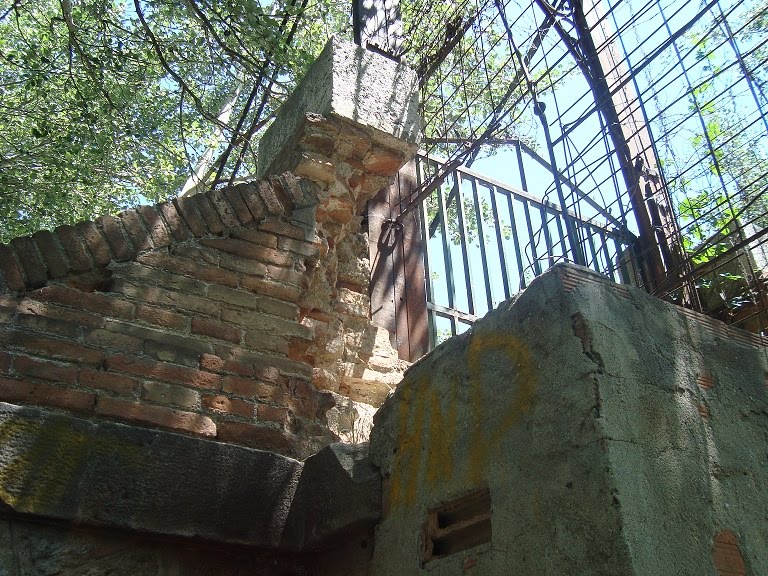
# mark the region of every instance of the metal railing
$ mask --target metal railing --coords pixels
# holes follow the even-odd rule
[[[566,215],[559,205],[521,190],[486,177],[466,168],[452,169],[441,184],[419,205],[427,297],[427,309],[431,348],[450,336],[463,332],[478,318],[527,286],[531,280],[558,262],[573,261],[574,250],[565,227]],[[632,236],[595,219],[585,219],[572,212],[567,214],[588,267],[618,282],[633,282],[636,276],[631,255]],[[442,170],[445,163],[433,157],[419,156],[417,160],[417,179],[420,184]],[[518,170],[525,182],[522,155]]]

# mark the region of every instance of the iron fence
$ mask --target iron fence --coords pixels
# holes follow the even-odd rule
[[[405,30],[428,32],[406,36],[405,56],[418,54],[415,63],[421,74],[426,153],[445,158],[421,162],[419,186],[402,214],[422,209],[433,333],[455,333],[558,259],[585,264],[617,280],[634,282],[657,296],[757,332],[768,331],[768,248],[768,122],[766,118],[768,70],[768,5],[754,0],[583,0],[533,1],[467,0],[436,9],[429,0],[413,0],[403,8]],[[496,178],[482,178],[462,163]],[[493,169],[494,162],[506,165],[502,175]],[[531,164],[544,169],[531,179]]]
[[[619,229],[597,219],[585,219],[574,213],[568,214],[557,204],[533,195],[526,190],[526,164],[522,146],[517,146],[518,168],[523,184],[522,190],[481,175],[467,168],[454,168],[427,198],[422,199],[419,207],[426,283],[428,322],[431,348],[447,337],[463,332],[478,318],[524,288],[533,278],[558,262],[573,260],[574,249],[566,230],[566,220],[571,222],[579,245],[584,251],[586,265],[618,282],[635,282],[636,276],[631,254],[633,238]],[[433,157],[420,156],[417,160],[417,183],[421,183],[444,170],[445,162]]]

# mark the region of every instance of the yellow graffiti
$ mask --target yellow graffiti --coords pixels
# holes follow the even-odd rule
[[[479,333],[473,335],[467,353],[467,359],[471,392],[472,428],[473,434],[469,473],[472,481],[477,482],[485,469],[490,453],[497,448],[507,431],[511,429],[522,415],[530,411],[534,399],[537,382],[537,377],[530,351],[525,343],[512,335],[496,333]],[[516,369],[513,381],[508,384],[497,382],[498,386],[506,385],[514,388],[513,398],[506,408],[500,422],[489,429],[483,426],[487,413],[484,406],[483,383],[483,376],[492,376],[493,372],[483,365],[483,359],[493,359],[493,355],[499,353],[504,355],[502,361],[506,363],[512,362]]]
[[[470,444],[468,457],[467,480],[473,485],[479,484],[486,470],[489,457],[522,415],[530,411],[533,405],[537,383],[537,375],[530,351],[524,342],[509,334],[497,333],[475,333],[466,351],[467,381],[469,391],[468,422]],[[415,502],[419,486],[430,489],[453,478],[456,464],[456,444],[458,437],[458,420],[459,388],[462,384],[460,375],[454,374],[445,388],[438,391],[433,385],[429,375],[420,374],[404,385],[396,414],[398,425],[397,429],[396,452],[393,459],[389,496],[390,506],[410,505]],[[514,366],[512,381],[499,382],[495,385],[514,389],[511,400],[504,408],[500,419],[489,426],[487,404],[494,401],[488,394],[504,397],[500,389],[484,390],[484,379],[496,376],[492,368],[497,361],[499,365]],[[447,393],[448,397],[441,398],[440,393]]]
[[[95,441],[84,433],[72,428],[65,419],[56,419],[47,423],[31,422],[23,419],[11,418],[0,425],[0,445],[29,447],[19,451],[8,461],[0,466],[0,500],[19,511],[30,513],[44,513],[64,499],[69,491],[77,489],[78,474],[88,458],[100,458],[118,455],[126,464],[133,465],[139,462],[140,457],[137,446],[124,443],[107,442],[102,439]]]

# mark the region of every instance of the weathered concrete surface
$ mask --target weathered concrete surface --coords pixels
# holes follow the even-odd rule
[[[273,453],[175,434],[106,422],[99,423],[51,413],[39,409],[0,403],[0,503],[15,513],[88,525],[134,530],[143,533],[253,546],[263,549],[297,551],[317,547],[352,526],[373,527],[379,516],[379,476],[372,473],[365,446],[327,447],[302,463]]]
[[[450,340],[412,367],[397,390],[376,415],[370,453],[384,475],[384,519],[378,527],[371,574],[483,574],[693,575],[739,574],[740,564],[750,574],[768,574],[768,356],[759,339],[667,304],[637,290],[612,284],[575,266],[558,266],[531,284],[516,300],[505,302],[462,336]],[[485,486],[491,495],[491,535],[488,542],[422,564],[425,524],[429,510]]]
[[[295,139],[307,121],[307,114],[334,117],[365,131],[372,138],[374,146],[409,152],[409,156],[415,154],[420,134],[418,107],[418,78],[413,70],[377,54],[364,50],[353,43],[333,37],[310,68],[297,89],[281,107],[276,118],[259,143],[259,175],[277,173],[273,162],[286,150],[295,148]],[[354,131],[350,131],[348,145],[353,144]]]

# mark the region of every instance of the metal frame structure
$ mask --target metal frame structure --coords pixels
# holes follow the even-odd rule
[[[536,275],[558,259],[595,267],[594,236],[585,222],[600,222],[597,229],[620,244],[601,271],[610,275],[622,267],[624,274],[613,279],[633,282],[664,299],[758,332],[768,331],[767,260],[758,262],[768,227],[768,121],[765,117],[768,49],[768,8],[750,0],[710,0],[703,4],[666,0],[560,0],[553,5],[544,0],[522,3],[499,0],[463,0],[438,8],[431,0],[403,3],[405,37],[399,57],[419,56],[412,61],[421,74],[426,157],[421,163],[419,185],[401,202],[395,225],[421,213],[430,318],[450,318],[452,334],[476,317],[474,295],[484,289],[488,307],[499,300],[489,296],[494,274],[486,263],[492,251],[482,246],[486,227],[505,260],[500,232],[502,226],[496,202],[484,213],[476,193],[471,207],[463,204],[461,182],[484,183],[515,198],[521,191],[539,198],[540,206],[557,206],[534,222],[527,218],[513,233],[530,237],[528,272]],[[516,160],[503,179],[519,183],[519,191],[464,168],[501,149]],[[440,238],[445,302],[439,302],[431,280],[430,244]],[[470,282],[467,249],[448,246],[465,247],[473,234],[481,240],[477,256],[484,274]],[[509,266],[497,270],[505,297],[510,297]],[[528,177],[532,163],[547,171],[545,181]],[[730,112],[728,131],[717,130],[714,121]],[[464,290],[464,307],[450,300]],[[465,229],[473,210],[475,231]],[[434,164],[434,153],[444,159]]]

